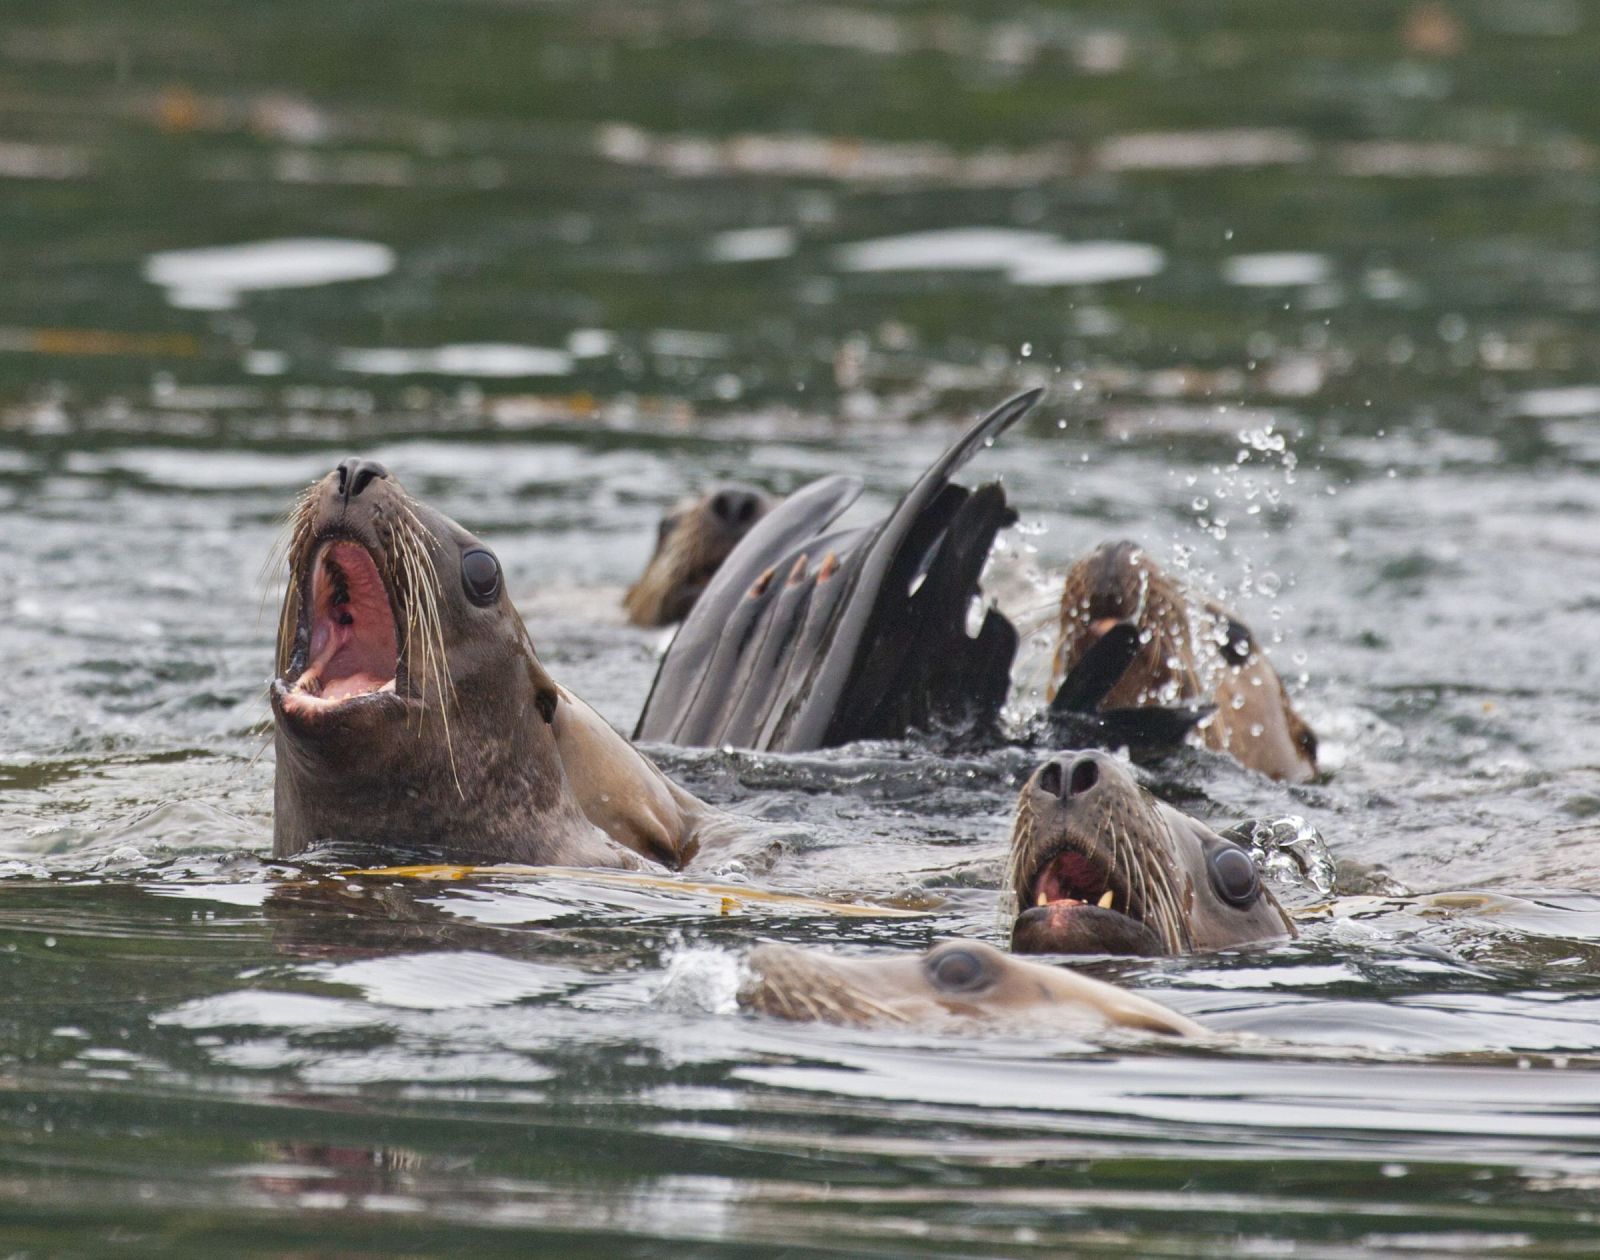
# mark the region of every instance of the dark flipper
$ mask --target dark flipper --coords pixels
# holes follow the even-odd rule
[[[979,449],[1026,414],[1043,391],[1034,390],[1011,399],[974,425],[912,488],[886,520],[860,530],[824,533],[859,491],[859,482],[834,476],[804,488],[771,512],[740,542],[691,611],[667,652],[634,737],[683,744],[802,751],[870,737],[895,738],[916,727],[995,717],[1004,700],[1017,639],[1011,624],[991,609],[975,638],[965,630],[978,579],[996,534],[1015,519],[998,485],[971,492],[948,481]]]
[[[1109,628],[1081,657],[1060,685],[1048,711],[1052,738],[1058,744],[1064,740],[1113,747],[1156,747],[1180,744],[1195,725],[1214,710],[1214,706],[1147,706],[1100,710],[1101,701],[1113,690],[1138,653],[1141,633],[1136,623],[1123,621]]]
[[[1189,731],[1213,710],[1210,706],[1195,707],[1148,707],[1124,708],[1086,713],[1053,710],[1048,713],[1043,738],[1052,748],[1093,747],[1149,750],[1174,747],[1183,743]]]
[[[1176,745],[1182,743],[1192,728],[1215,710],[1213,705],[1195,706],[1153,706],[1103,710],[1094,715],[1100,724],[1103,741],[1112,746],[1153,747]]]
[[[1050,705],[1052,714],[1064,712],[1092,713],[1113,689],[1136,657],[1140,646],[1138,624],[1124,620],[1109,628],[1083,655],[1064,679]]]

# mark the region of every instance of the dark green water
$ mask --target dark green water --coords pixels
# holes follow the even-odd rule
[[[12,0],[0,16],[0,1130],[0,1255],[21,1256],[711,1255],[1581,1256],[1600,1249],[1600,700],[1600,95],[1600,15],[1580,0],[1343,3],[912,4],[116,3]],[[701,898],[569,880],[404,885],[273,866],[264,700],[278,581],[261,569],[291,495],[353,449],[370,452],[496,547],[551,671],[627,729],[648,689],[660,636],[620,626],[615,607],[672,499],[728,475],[784,491],[828,470],[860,470],[881,509],[975,409],[1036,381],[1052,387],[1036,421],[980,458],[1024,512],[993,580],[1030,628],[1047,620],[1048,576],[1104,537],[1136,536],[1237,604],[1272,650],[1324,744],[1327,781],[1286,789],[1197,753],[1157,772],[1203,818],[1302,813],[1342,857],[1385,864],[1421,901],[1340,901],[1331,917],[1292,889],[1304,935],[1290,947],[1095,968],[1238,1038],[1203,1050],[779,1025],[722,1009],[739,952],[759,938],[861,951],[921,949],[949,933],[1003,938],[995,892],[1013,798],[1034,754],[949,755],[917,742],[793,759],[655,750],[704,797],[783,826],[789,848],[763,884],[820,895],[931,895],[928,914],[900,921],[718,912]],[[1045,633],[1019,675],[1019,709],[1035,702]]]

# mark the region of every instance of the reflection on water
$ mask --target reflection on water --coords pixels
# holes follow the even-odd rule
[[[228,310],[238,306],[242,293],[297,288],[385,276],[394,269],[395,255],[388,248],[368,242],[308,239],[267,241],[223,247],[157,253],[146,260],[142,273],[149,282],[166,288],[168,301],[175,307],[197,310]]]
[[[0,641],[7,664],[0,797],[0,1202],[19,1254],[558,1254],[1582,1255],[1591,1251],[1600,1052],[1595,640],[1600,480],[1595,15],[1565,0],[1225,10],[1154,0],[1107,8],[592,3],[260,7],[224,0],[173,25],[127,5],[16,0],[0,37]],[[1135,537],[1254,625],[1320,737],[1326,781],[1289,789],[1197,751],[1145,767],[1155,787],[1208,822],[1301,818],[1272,837],[1285,867],[1313,828],[1341,862],[1339,887],[1293,880],[1298,942],[1219,955],[1091,964],[1214,1029],[1199,1046],[783,1025],[731,1011],[740,957],[758,939],[853,951],[922,950],[944,935],[1006,938],[997,891],[1014,795],[1039,753],[914,741],[796,757],[655,750],[693,789],[772,828],[782,847],[771,869],[695,872],[730,893],[528,872],[436,882],[269,863],[272,771],[263,704],[278,576],[261,570],[293,493],[356,449],[493,543],[547,665],[621,727],[633,725],[661,644],[619,613],[666,505],[719,479],[785,492],[826,471],[859,471],[880,513],[973,410],[1033,382],[1052,386],[1037,422],[979,457],[1023,512],[988,580],[1030,635],[1013,716],[1037,710],[1063,567],[1104,538]],[[899,915],[829,913],[819,902],[889,904]]]
[[[1065,242],[1052,234],[1000,228],[956,228],[860,242],[842,248],[839,257],[844,270],[862,272],[929,271],[998,271],[1020,286],[1085,285],[1142,278],[1160,273],[1165,263],[1162,251],[1150,246],[1111,241]]]

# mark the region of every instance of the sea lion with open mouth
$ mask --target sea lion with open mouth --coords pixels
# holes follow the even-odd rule
[[[985,943],[952,939],[921,955],[851,958],[781,945],[762,945],[751,952],[746,961],[748,977],[737,998],[745,1009],[792,1020],[854,1025],[881,1024],[936,1024],[975,1027],[1016,1022],[1029,1028],[1085,1032],[1122,1028],[1178,1036],[1202,1034],[1202,1026],[1154,1002],[1112,985],[1070,971],[1009,956]]]
[[[660,522],[656,548],[642,575],[626,594],[623,603],[630,622],[641,627],[660,627],[679,622],[685,617],[733,548],[768,511],[773,501],[759,490],[741,485],[726,485],[714,488],[697,500],[684,500],[675,505]]]
[[[583,702],[558,685],[542,667],[524,623],[507,596],[500,564],[492,551],[458,524],[412,497],[375,461],[350,459],[309,488],[291,513],[288,552],[290,575],[279,622],[277,675],[270,689],[276,748],[274,855],[283,858],[328,841],[378,848],[426,848],[452,861],[637,866],[642,856],[680,867],[706,839],[735,824],[674,783]]]
[[[1099,703],[1105,708],[1125,715],[1140,708],[1209,701],[1215,711],[1197,719],[1203,743],[1274,779],[1305,783],[1317,775],[1317,738],[1293,707],[1279,676],[1245,624],[1213,601],[1192,607],[1181,588],[1138,544],[1125,541],[1104,544],[1072,566],[1063,585],[1052,694],[1107,634],[1132,628],[1138,632],[1120,676]]]
[[[1063,752],[1034,772],[1020,793],[1012,837],[1007,882],[1020,910],[1013,926],[1012,947],[1016,952],[1170,955],[1296,935],[1292,922],[1264,883],[1249,850],[1148,794],[1116,759],[1102,752]]]

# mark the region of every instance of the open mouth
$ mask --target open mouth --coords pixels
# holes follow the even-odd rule
[[[1049,858],[1034,875],[1022,908],[1053,906],[1089,906],[1125,914],[1131,911],[1131,896],[1124,883],[1098,858],[1075,848],[1065,848]]]
[[[311,574],[302,603],[302,633],[291,670],[274,686],[283,712],[311,720],[371,696],[395,693],[400,666],[395,619],[388,591],[370,552],[358,542],[333,539],[321,545],[311,559]]]
[[[1026,885],[1012,933],[1012,950],[1017,953],[1159,955],[1167,952],[1160,934],[1146,921],[1143,901],[1133,896],[1124,871],[1114,871],[1099,857],[1076,847],[1065,847],[1046,858]]]

